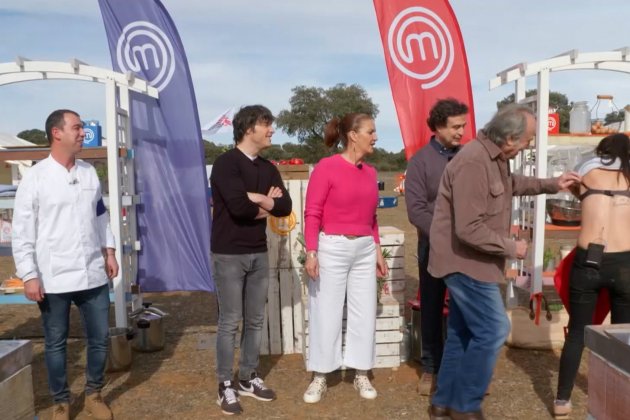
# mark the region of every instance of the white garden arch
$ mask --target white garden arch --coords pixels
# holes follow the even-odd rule
[[[548,59],[532,63],[519,63],[500,72],[489,83],[490,90],[511,83],[515,84],[515,102],[520,103],[525,100],[526,90],[526,79],[531,76],[537,76],[537,92],[536,103],[537,117],[535,173],[544,177],[547,173],[547,165],[549,137],[547,128],[549,103],[549,77],[551,72],[574,70],[601,70],[612,71],[630,74],[630,47],[624,47],[612,51],[598,52],[580,52],[575,49]],[[531,276],[531,294],[542,292],[543,280],[543,261],[545,229],[545,195],[535,196],[534,202],[532,266],[529,272]]]
[[[14,62],[0,63],[0,86],[17,83],[39,80],[68,80],[94,82],[105,85],[105,135],[107,139],[107,154],[109,186],[109,206],[112,231],[116,239],[116,255],[121,267],[118,277],[113,280],[116,327],[127,327],[127,303],[130,302],[133,311],[141,304],[141,297],[136,286],[137,266],[137,252],[141,249],[137,237],[136,212],[135,205],[141,201],[135,191],[133,160],[133,150],[129,120],[130,114],[130,105],[129,92],[137,92],[154,98],[158,98],[158,90],[129,72],[125,74],[106,69],[90,66],[76,59],[66,62],[42,61],[32,61],[19,57]]]

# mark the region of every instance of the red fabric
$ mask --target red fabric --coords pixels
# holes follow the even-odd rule
[[[556,270],[554,277],[554,284],[556,289],[563,304],[568,312],[569,306],[569,285],[571,269],[576,252],[575,247],[560,263]],[[607,289],[603,289],[599,294],[595,311],[593,318],[593,324],[599,325],[603,323],[610,309],[609,295]]]
[[[472,92],[466,55],[462,36],[457,21],[447,0],[374,0],[377,19],[383,45],[386,64],[391,88],[400,126],[407,159],[428,142],[431,135],[426,119],[432,107],[438,99],[452,97],[468,105],[469,112],[462,144],[468,142],[476,134]]]

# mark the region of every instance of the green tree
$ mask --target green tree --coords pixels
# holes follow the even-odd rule
[[[328,89],[316,87],[298,86],[292,89],[293,94],[289,101],[290,110],[281,110],[276,121],[277,126],[290,136],[295,136],[303,147],[301,158],[308,163],[314,163],[329,153],[323,142],[323,132],[326,123],[336,116],[342,116],[350,112],[359,112],[366,113],[375,117],[378,113],[378,106],[374,104],[364,89],[358,85],[338,84]]]
[[[373,154],[366,156],[366,161],[377,168],[378,171],[388,172],[395,171],[402,171],[406,168],[407,162],[404,151],[404,149],[397,153],[387,151],[381,148],[375,148]]]
[[[283,145],[272,145],[272,146],[262,151],[261,154],[265,159],[271,160],[278,161],[290,159],[292,156],[285,150]]]
[[[24,130],[17,134],[17,137],[39,145],[48,146],[49,144],[45,132],[39,129],[31,129],[29,130]]]
[[[381,148],[375,148],[374,154],[366,156],[366,161],[376,167],[378,171],[402,171],[406,168],[407,162],[405,156],[404,149],[398,152],[389,152]],[[316,163],[316,161],[311,162],[306,159],[311,152],[308,144],[285,143],[282,145],[274,145],[262,151],[261,155],[267,159],[276,161],[289,160],[292,158],[299,158],[303,159],[305,163]],[[217,145],[207,142],[204,145],[206,153],[206,164],[212,164],[218,155],[230,149],[233,145]]]
[[[203,141],[205,161],[206,164],[209,165],[213,164],[215,160],[218,156],[231,148],[233,146],[223,145],[217,145],[210,141]]]
[[[550,108],[556,108],[560,121],[560,133],[568,133],[569,131],[570,113],[573,103],[569,103],[568,97],[564,94],[559,92],[551,91],[549,93],[549,104]],[[503,106],[514,103],[515,94],[511,94],[497,102],[497,109],[499,109]],[[534,96],[538,93],[536,89],[526,91],[526,97]]]

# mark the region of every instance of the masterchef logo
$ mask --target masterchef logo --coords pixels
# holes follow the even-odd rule
[[[95,138],[95,136],[94,132],[92,128],[84,127],[84,131],[85,135],[84,139],[84,143],[89,144],[93,142]]]
[[[130,71],[140,75],[148,81],[150,85],[161,91],[169,84],[174,74],[176,66],[174,48],[168,36],[158,26],[146,21],[136,21],[127,25],[123,30],[117,42],[116,56],[118,65],[123,72]]]
[[[423,7],[410,7],[401,11],[394,19],[390,25],[388,32],[388,48],[392,61],[399,70],[408,76],[422,81],[421,88],[427,90],[440,85],[448,76],[453,66],[455,55],[453,38],[444,21],[435,12]]]
[[[559,133],[559,114],[557,113],[549,113],[548,116],[548,133],[556,134]]]

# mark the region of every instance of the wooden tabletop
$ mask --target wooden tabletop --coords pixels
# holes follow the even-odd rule
[[[50,147],[13,147],[9,149],[0,149],[0,161],[17,160],[41,160],[46,158],[50,153]],[[78,155],[78,158],[85,159],[107,159],[107,147],[84,147]]]

